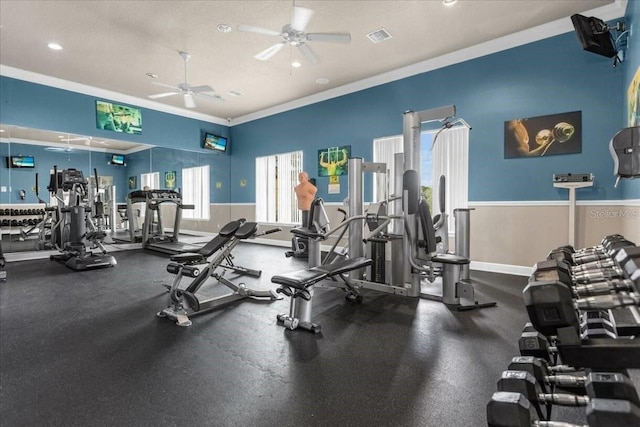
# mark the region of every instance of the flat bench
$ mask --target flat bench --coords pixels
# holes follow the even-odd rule
[[[322,280],[354,270],[366,267],[372,264],[372,260],[364,257],[360,257],[353,259],[344,259],[330,264],[314,267],[310,269],[296,271],[280,275],[276,275],[271,278],[271,282],[282,285],[277,291],[288,296],[301,297],[308,300],[306,289],[318,282]],[[297,290],[292,292],[291,288]]]

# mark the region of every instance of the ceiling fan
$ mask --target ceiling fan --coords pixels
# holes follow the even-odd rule
[[[181,51],[179,54],[182,58],[184,62],[185,75],[184,82],[176,85],[170,85],[158,82],[151,82],[155,85],[171,89],[173,91],[151,95],[147,96],[151,99],[158,99],[179,94],[183,95],[185,108],[195,108],[196,104],[194,98],[196,96],[201,96],[216,102],[225,102],[219,95],[211,95],[204,92],[213,92],[214,90],[211,86],[207,85],[194,86],[187,84],[187,63],[191,56],[189,53]]]
[[[292,46],[296,46],[309,62],[315,64],[319,62],[318,58],[308,45],[307,42],[316,41],[321,42],[348,43],[352,40],[350,33],[306,33],[304,31],[308,24],[313,13],[313,10],[293,5],[291,22],[282,27],[281,31],[266,29],[249,25],[242,24],[238,26],[238,31],[250,32],[273,36],[279,36],[284,40],[260,52],[254,56],[256,59],[265,61],[271,58],[277,53],[288,43]]]
[[[45,151],[56,152],[71,154],[76,152],[76,149],[71,146],[70,141],[75,140],[82,140],[77,138],[75,139],[62,139],[59,141],[66,141],[66,145],[53,146],[49,146],[45,148]],[[86,138],[82,138],[83,141]]]

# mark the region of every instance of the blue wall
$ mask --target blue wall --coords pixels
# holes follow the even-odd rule
[[[640,182],[624,182],[618,190],[613,188],[612,162],[607,144],[614,133],[624,127],[626,87],[639,63],[637,50],[628,53],[624,65],[613,69],[610,59],[582,51],[574,34],[569,33],[512,49],[254,121],[230,128],[150,110],[143,108],[143,135],[134,136],[99,130],[95,126],[95,98],[5,77],[0,77],[0,122],[9,124],[127,140],[155,145],[201,152],[200,143],[204,130],[230,136],[233,155],[211,156],[211,162],[220,162],[212,170],[212,200],[217,202],[250,203],[255,201],[255,157],[302,149],[304,153],[304,169],[317,178],[320,196],[329,201],[341,201],[347,196],[347,177],[341,177],[341,194],[327,195],[328,178],[317,177],[317,151],[330,146],[351,145],[353,155],[371,161],[373,138],[402,134],[402,113],[409,108],[416,111],[452,104],[457,106],[458,114],[474,127],[470,134],[469,197],[471,201],[492,201],[567,200],[566,191],[553,188],[551,181],[553,173],[595,173],[596,186],[580,190],[580,199],[613,200],[625,198],[640,198]],[[582,110],[582,153],[540,158],[504,159],[504,122],[514,118],[537,116]],[[629,17],[638,16],[638,2],[629,2]],[[370,179],[365,181],[365,198],[371,198]],[[178,170],[169,163],[157,167]],[[215,182],[220,182],[223,188],[216,192]],[[637,29],[630,45],[638,40]]]
[[[96,100],[104,100],[94,97],[6,77],[0,76],[0,123],[33,128],[49,130],[142,143],[164,147],[179,148],[195,151],[202,151],[201,144],[205,131],[224,136],[229,136],[229,127],[142,108],[142,124],[143,130],[141,136],[96,129]]]
[[[626,18],[627,29],[633,28],[627,42],[627,47],[625,50],[625,60],[622,65],[624,73],[623,85],[622,89],[625,101],[624,105],[624,122],[627,126],[628,109],[628,105],[626,96],[628,88],[632,80],[640,66],[640,1],[636,0],[630,0],[627,5]],[[625,199],[640,199],[640,178],[633,180],[624,180],[621,184],[621,188]]]
[[[612,163],[608,150],[609,139],[623,126],[622,116],[623,100],[621,89],[623,76],[621,68],[612,69],[610,60],[581,50],[574,33],[563,35],[369,89],[232,128],[232,137],[235,143],[232,161],[232,182],[242,177],[247,179],[251,187],[234,195],[234,202],[253,202],[253,156],[304,148],[304,168],[313,176],[317,175],[316,150],[334,145],[352,145],[352,155],[372,160],[372,139],[402,133],[402,112],[408,109],[416,111],[452,104],[456,104],[458,115],[470,123],[469,199],[476,201],[567,200],[566,191],[552,188],[553,173],[595,173],[597,182],[593,188],[580,191],[580,199],[621,199],[622,192],[613,188]],[[512,119],[582,110],[582,153],[538,158],[504,159],[504,121]],[[347,184],[345,179],[339,195],[327,195],[328,178],[318,178],[319,196],[331,201],[341,201],[347,196]],[[371,191],[369,184],[365,189],[365,197],[370,199]]]

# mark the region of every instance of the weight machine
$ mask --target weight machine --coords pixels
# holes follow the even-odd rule
[[[495,306],[496,302],[480,303],[475,299],[474,289],[468,278],[469,209],[459,209],[456,213],[460,237],[467,240],[456,245],[456,249],[464,254],[437,253],[435,228],[428,205],[421,197],[420,174],[420,127],[423,122],[442,121],[455,116],[455,106],[449,106],[418,112],[408,111],[404,113],[404,153],[394,155],[395,175],[394,193],[385,207],[389,213],[363,214],[363,176],[365,172],[386,173],[386,165],[382,163],[366,163],[360,158],[351,158],[348,165],[349,175],[349,217],[335,229],[331,231],[321,203],[313,203],[308,227],[291,230],[295,234],[309,239],[309,270],[274,276],[272,282],[282,285],[277,291],[291,297],[289,313],[278,315],[278,320],[291,330],[299,327],[315,332],[320,332],[320,326],[311,321],[311,308],[315,285],[329,278],[340,278],[345,284],[331,285],[341,287],[347,292],[347,300],[358,302],[362,300],[360,288],[415,298],[420,297],[440,301],[457,310]],[[348,262],[335,260],[336,243],[321,263],[320,242],[341,230],[337,242],[343,237],[348,228]],[[421,292],[422,280],[434,282],[437,270],[440,275],[442,295]],[[365,221],[375,228],[363,239],[363,225]]]
[[[98,230],[91,218],[91,207],[88,198],[88,183],[81,170],[65,169],[59,173],[55,165],[49,187],[57,202],[53,215],[54,223],[51,227],[51,240],[53,244],[61,253],[57,255],[51,255],[49,259],[64,263],[68,267],[76,271],[105,267],[113,267],[117,263],[114,257],[108,254],[102,243],[107,234],[103,231]],[[100,254],[94,254],[91,250],[87,250],[87,243],[91,244],[89,249],[99,249]],[[68,202],[65,204],[65,192],[68,192]]]

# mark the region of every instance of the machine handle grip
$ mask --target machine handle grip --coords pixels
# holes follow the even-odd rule
[[[282,228],[278,227],[271,229],[265,231],[259,234],[262,235],[266,235],[274,233],[281,231],[282,231]]]

